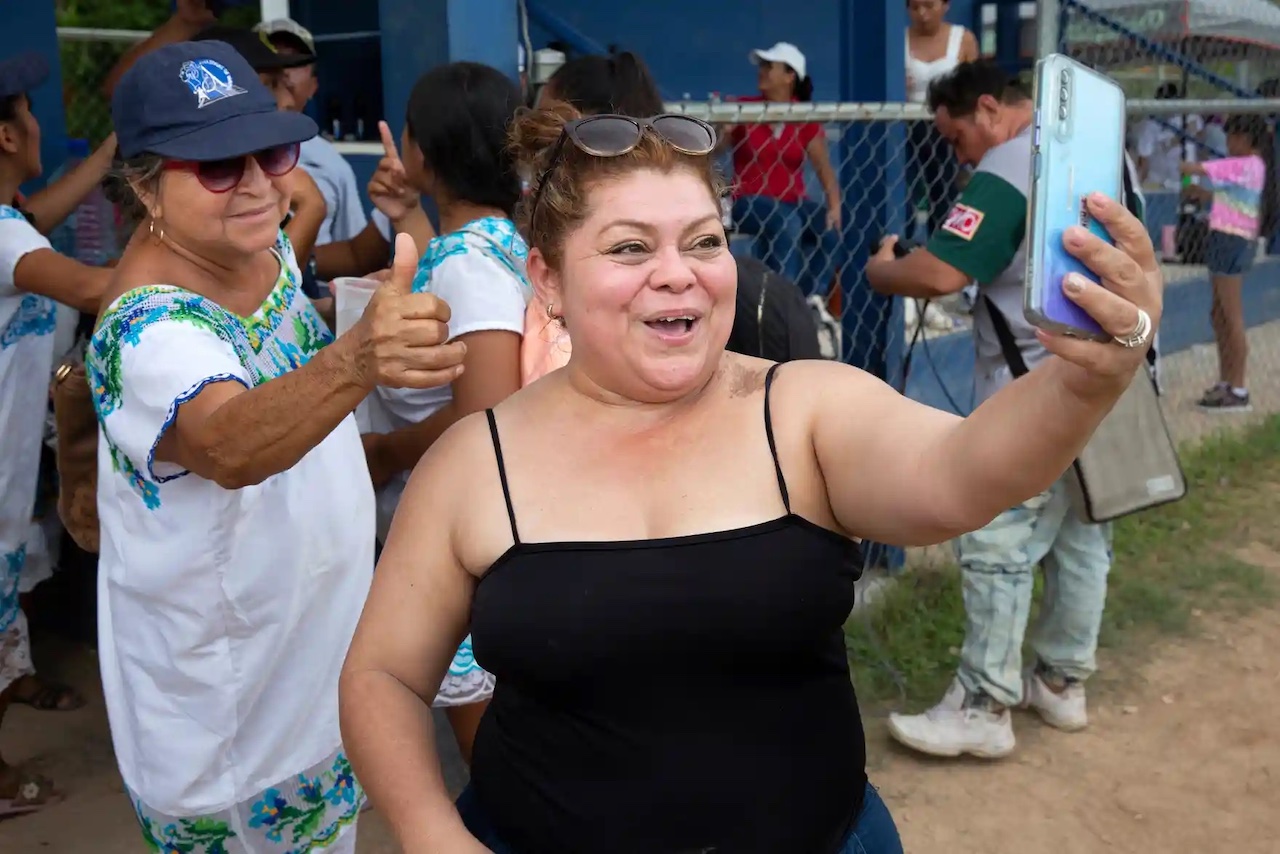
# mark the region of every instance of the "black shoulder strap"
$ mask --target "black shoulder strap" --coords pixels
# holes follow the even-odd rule
[[[986,305],[991,322],[1005,359],[1014,377],[1020,377],[1028,372],[1028,368],[1005,317],[988,295],[983,294],[983,299]]]
[[[1123,202],[1127,209],[1136,217],[1141,218],[1136,194],[1134,190],[1127,157],[1122,156],[1123,196]]]

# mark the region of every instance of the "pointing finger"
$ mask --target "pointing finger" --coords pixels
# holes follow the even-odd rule
[[[386,121],[379,121],[378,125],[381,139],[386,157],[394,161],[397,168],[402,166],[395,139]]]

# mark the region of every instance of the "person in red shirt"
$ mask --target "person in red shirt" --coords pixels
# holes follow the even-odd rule
[[[733,219],[738,230],[755,236],[754,255],[799,284],[808,294],[825,293],[840,265],[841,194],[830,158],[823,126],[816,123],[734,125],[726,134],[732,146],[735,177]],[[750,60],[758,66],[759,95],[737,99],[743,101],[809,102],[814,86],[807,74],[805,55],[792,44],[781,42],[768,49],[751,51]],[[807,197],[804,169],[806,158],[812,165],[825,193],[826,206]]]

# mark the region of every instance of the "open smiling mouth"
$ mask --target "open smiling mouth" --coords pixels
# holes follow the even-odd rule
[[[691,332],[698,319],[692,315],[679,315],[646,321],[646,325],[655,330],[669,334],[677,334]]]

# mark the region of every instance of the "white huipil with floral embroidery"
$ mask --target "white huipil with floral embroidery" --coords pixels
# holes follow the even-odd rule
[[[331,340],[331,334],[298,285],[300,277],[291,247],[282,233],[275,250],[284,261],[277,286],[253,317],[239,318],[197,294],[165,284],[131,290],[112,303],[99,322],[86,359],[99,420],[99,509],[102,541],[99,569],[99,625],[102,680],[118,763],[147,838],[160,850],[283,852],[354,849],[354,823],[363,799],[341,749],[337,705],[338,675],[371,582],[374,544],[374,497],[356,424],[351,415],[296,465],[255,485],[232,491],[153,456],[180,405],[211,383],[231,381],[253,388],[299,367]]]
[[[0,694],[16,679],[32,671],[26,621],[18,605],[19,583],[26,556],[37,488],[39,465],[54,352],[55,303],[47,298],[17,290],[13,274],[19,262],[31,252],[50,248],[49,242],[14,208],[0,204]]]

